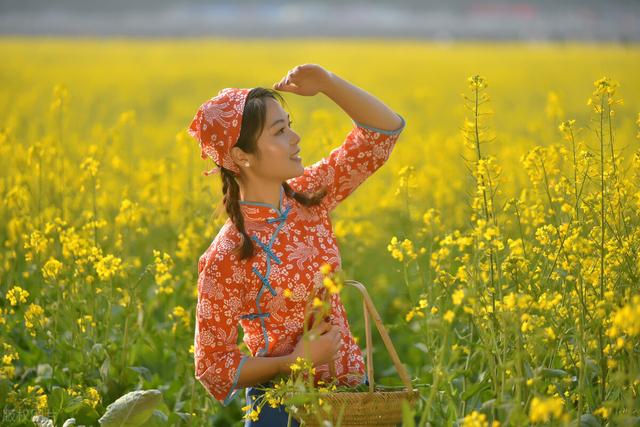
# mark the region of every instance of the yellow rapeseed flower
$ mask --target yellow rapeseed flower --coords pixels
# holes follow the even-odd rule
[[[29,295],[28,291],[25,290],[18,286],[15,286],[9,290],[6,295],[6,298],[9,302],[11,306],[16,306],[20,303],[26,303],[27,299]]]
[[[464,418],[462,425],[462,427],[488,427],[489,425],[487,420],[487,416],[483,413],[477,412],[478,411],[473,411]]]
[[[82,333],[86,332],[86,330],[87,326],[91,326],[92,328],[96,328],[96,323],[91,315],[85,315],[83,316],[78,318],[76,321]]]
[[[56,279],[62,269],[62,263],[57,260],[53,257],[50,257],[48,261],[47,261],[42,269],[42,273],[45,280],[52,281]]]
[[[463,289],[458,289],[453,293],[452,298],[454,306],[455,305],[460,305],[462,302],[464,298],[465,293]]]
[[[158,250],[153,250],[154,260],[154,273],[155,281],[158,286],[156,293],[172,294],[174,289],[170,286],[165,286],[166,282],[170,281],[173,277],[170,271],[173,265],[173,261],[170,255],[166,253],[161,254]]]
[[[452,310],[448,310],[444,315],[443,317],[447,322],[452,323],[454,319],[455,315],[455,314]]]
[[[536,396],[532,399],[529,414],[529,418],[532,423],[544,422],[548,422],[553,418],[558,418],[562,415],[564,402],[561,397],[540,398]]]
[[[173,320],[174,320],[178,319],[182,321],[183,326],[188,328],[190,325],[190,316],[188,312],[182,306],[178,305],[178,306],[174,307],[173,312],[169,314],[169,318]]]
[[[101,399],[99,392],[93,387],[87,387],[85,391],[86,391],[86,394],[84,399],[83,400],[84,403],[93,408],[94,408],[100,403]]]
[[[324,275],[328,275],[332,270],[332,268],[330,264],[328,263],[324,263],[320,268],[321,273]]]
[[[29,331],[31,336],[36,336],[35,327],[38,326],[44,326],[44,311],[42,307],[37,304],[31,303],[28,308],[24,315],[25,325]]]
[[[594,415],[600,416],[600,417],[604,419],[608,419],[611,412],[612,411],[608,408],[603,406],[601,407],[600,407],[594,411]]]
[[[324,277],[323,280],[323,284],[326,289],[331,293],[333,294],[340,293],[342,286],[341,284],[337,283],[330,277]]]
[[[122,260],[109,253],[108,255],[100,257],[94,264],[94,268],[97,274],[101,280],[105,281],[109,280],[121,272],[122,268],[121,269]]]
[[[472,89],[482,89],[487,87],[488,85],[485,79],[479,75],[475,75],[468,78],[469,87]]]
[[[635,295],[632,299],[632,303],[624,305],[611,314],[611,327],[607,330],[607,335],[612,338],[625,334],[633,337],[634,336],[640,335],[640,295]]]

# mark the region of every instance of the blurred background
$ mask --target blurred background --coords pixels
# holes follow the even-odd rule
[[[237,0],[232,2],[216,0],[135,0],[86,1],[82,0],[1,0],[0,5],[0,34],[27,35],[68,35],[176,37],[188,36],[273,37],[363,37],[372,36],[390,38],[424,38],[442,40],[475,39],[500,40],[602,40],[623,42],[640,40],[640,1],[632,0],[598,1],[594,0],[482,1],[458,0],[441,1],[431,0],[383,0],[263,1]]]

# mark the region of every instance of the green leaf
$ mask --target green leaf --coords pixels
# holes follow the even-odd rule
[[[65,398],[64,406],[64,410],[66,413],[70,413],[70,414],[76,411],[83,405],[83,401],[82,396],[74,396],[66,399]]]
[[[566,371],[559,369],[544,368],[540,367],[535,370],[537,376],[538,375],[544,377],[550,377],[561,378],[565,377],[569,375]]]
[[[154,410],[162,401],[162,393],[158,390],[139,390],[125,394],[109,405],[104,415],[99,419],[99,423],[105,427],[136,427],[140,426],[150,418]]]
[[[66,393],[64,389],[58,386],[53,386],[51,392],[48,396],[48,402],[49,406],[53,412],[62,412],[64,406],[65,400],[65,395]]]
[[[166,414],[161,411],[156,409],[152,413],[152,414],[146,422],[142,424],[142,427],[162,427],[168,425],[168,418]],[[182,419],[188,423],[188,419],[186,420]]]
[[[463,393],[462,392],[461,398],[462,400],[466,400],[477,393],[481,393],[483,391],[487,389],[490,389],[490,386],[487,381],[488,377],[486,377],[481,381],[479,382],[474,384],[470,387]]]

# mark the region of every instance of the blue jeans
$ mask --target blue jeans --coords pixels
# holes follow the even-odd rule
[[[286,427],[288,422],[289,414],[285,409],[285,405],[281,405],[276,408],[272,408],[267,402],[262,407],[257,421],[252,421],[250,418],[245,421],[244,427]],[[258,396],[264,393],[264,391],[253,387],[246,387],[246,405],[251,405],[251,408],[248,409],[247,414],[251,412],[254,407],[253,403]],[[291,419],[291,427],[299,427],[300,423],[292,416]],[[369,385],[367,374],[365,371],[364,384]],[[273,385],[269,382],[259,386],[265,388]]]

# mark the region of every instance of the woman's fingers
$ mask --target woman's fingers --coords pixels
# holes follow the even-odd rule
[[[321,334],[323,334],[331,330],[332,325],[324,321],[320,323],[320,326]]]

